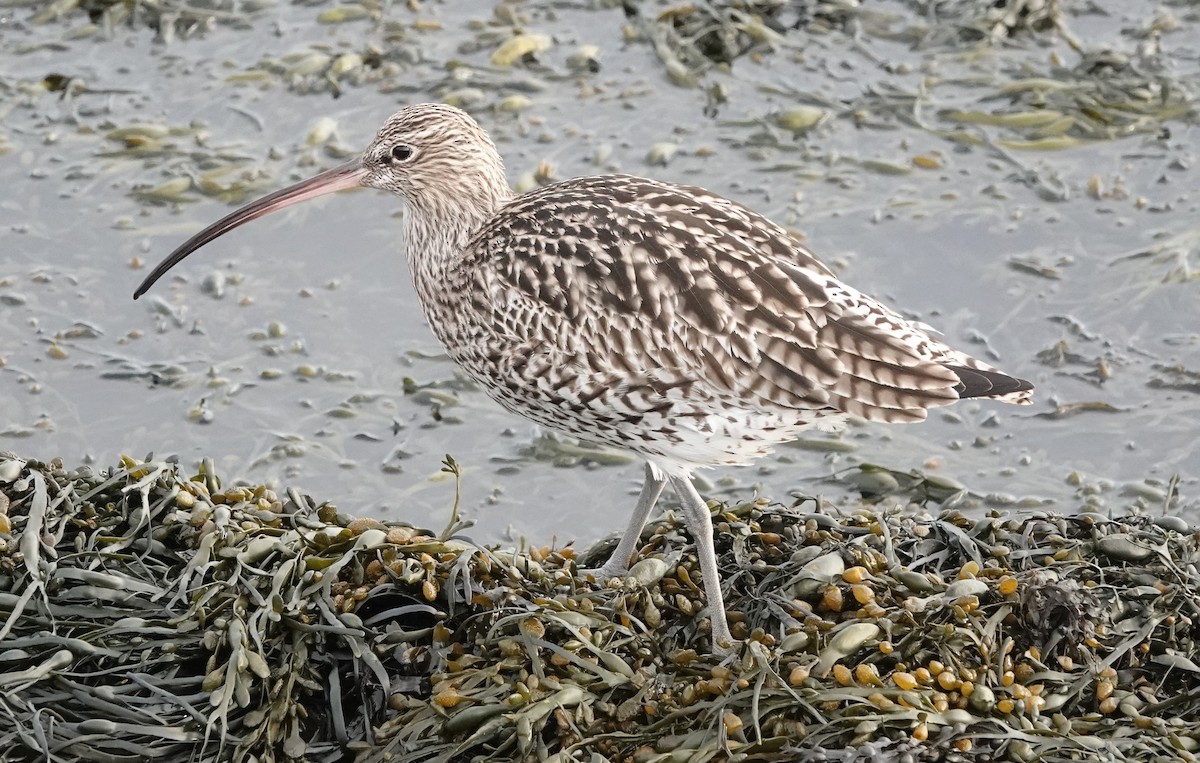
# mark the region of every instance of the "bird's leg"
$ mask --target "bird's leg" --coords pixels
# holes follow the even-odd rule
[[[677,475],[671,474],[669,479],[682,505],[685,521],[695,541],[711,622],[714,653],[729,654],[734,643],[727,621],[713,538],[713,525],[708,507],[695,488],[688,474]]]
[[[642,529],[666,484],[667,480],[658,468],[647,462],[645,472],[645,478],[639,498],[628,525],[617,547],[603,567],[583,571],[593,576],[599,581],[622,575],[628,571],[630,561],[639,541]]]

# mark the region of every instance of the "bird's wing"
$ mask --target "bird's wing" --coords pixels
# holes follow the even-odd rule
[[[831,271],[779,226],[743,206],[701,190],[626,176],[598,176],[548,186],[516,199],[472,240],[470,262],[480,289],[493,295],[493,329],[542,358],[579,389],[610,384],[641,385],[668,397],[672,390],[746,400],[748,405],[850,413],[874,420],[911,421],[924,419],[928,408],[955,401],[966,388],[947,347],[899,315],[838,281]],[[989,385],[986,374],[975,374],[971,381]]]

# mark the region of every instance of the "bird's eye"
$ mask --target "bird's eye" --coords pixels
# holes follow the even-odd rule
[[[403,144],[398,144],[393,146],[390,153],[392,160],[399,162],[404,162],[411,158],[413,154],[413,150],[410,146]]]

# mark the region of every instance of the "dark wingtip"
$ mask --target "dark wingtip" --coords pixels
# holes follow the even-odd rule
[[[961,398],[986,397],[994,397],[1033,390],[1033,385],[1026,380],[1010,376],[1001,372],[978,369],[961,366],[947,366],[960,378],[960,383],[955,388]]]

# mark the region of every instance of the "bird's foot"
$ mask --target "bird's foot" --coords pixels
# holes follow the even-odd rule
[[[598,584],[603,585],[612,579],[639,578],[638,572],[650,574],[657,572],[656,578],[660,580],[667,566],[663,559],[653,558],[642,561],[632,567],[616,563],[611,559],[600,567],[579,569],[576,576],[582,579],[592,579]],[[723,611],[719,617],[710,617],[712,649],[713,654],[723,660],[739,656],[742,642],[732,636]],[[638,581],[644,585],[648,585],[655,581]]]
[[[718,622],[715,618],[711,621],[713,626],[711,636],[713,654],[723,659],[737,656],[740,652],[741,643],[732,636],[723,617]]]
[[[583,568],[578,570],[578,576],[585,579],[592,579],[599,584],[604,584],[609,580],[615,578],[623,577],[629,570],[628,565],[614,564],[612,559],[600,567],[594,568]]]

